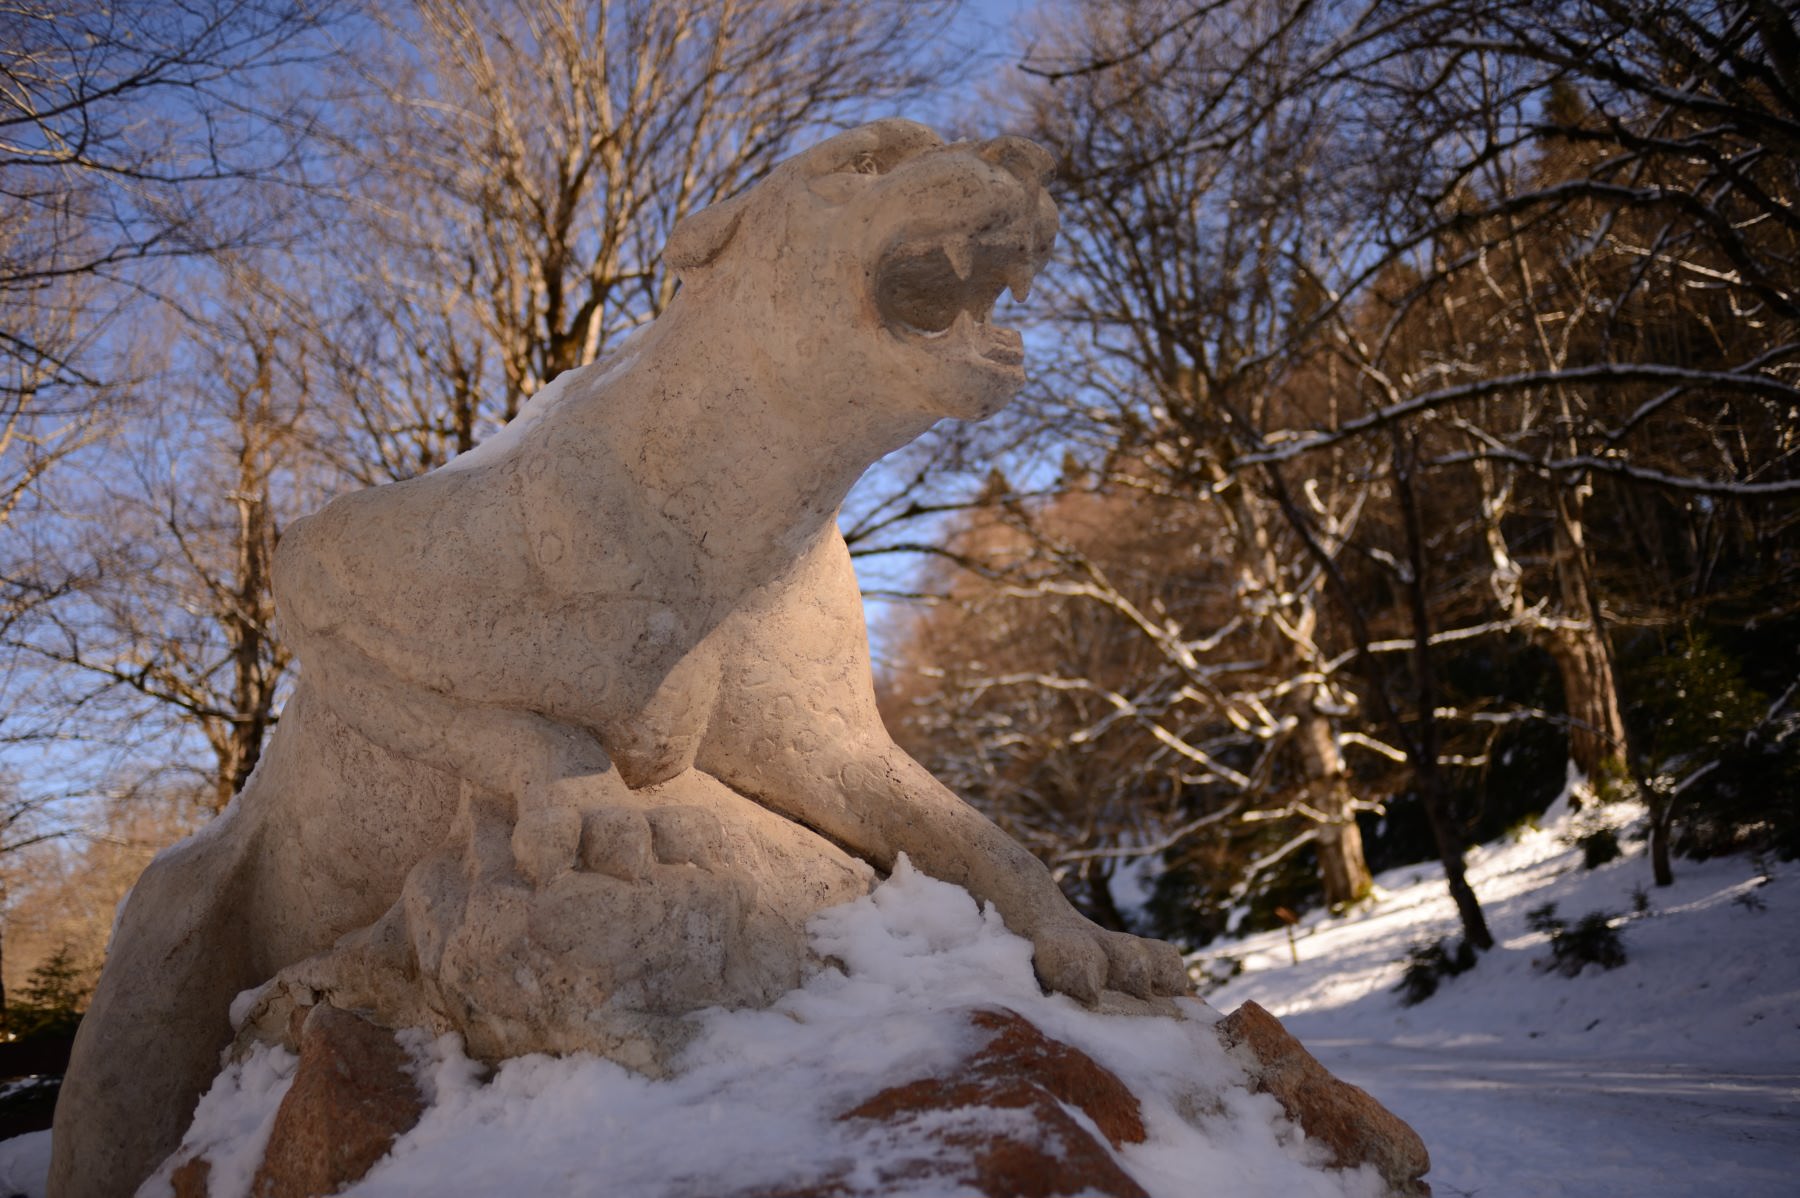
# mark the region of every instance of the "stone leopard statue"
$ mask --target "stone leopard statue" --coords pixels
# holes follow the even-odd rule
[[[988,318],[1004,288],[1023,297],[1056,236],[1045,152],[1017,137],[947,145],[922,125],[889,119],[836,136],[783,163],[755,188],[682,221],[665,252],[682,285],[666,312],[609,358],[559,377],[503,434],[437,473],[341,498],[285,533],[274,570],[278,609],[303,671],[259,771],[225,816],[151,864],[124,909],[57,1108],[53,1198],[127,1196],[175,1146],[233,1034],[233,996],[263,984],[237,1022],[279,1033],[288,1012],[324,996],[389,1023],[461,1031],[477,1056],[591,1049],[654,1074],[681,1043],[682,1014],[706,1005],[769,1002],[809,970],[803,923],[815,910],[861,893],[904,852],[922,871],[965,886],[1032,942],[1040,981],[1090,1004],[1107,988],[1143,997],[1186,992],[1187,976],[1170,946],[1099,930],[1071,909],[1042,865],[891,743],[877,714],[858,589],[835,520],[841,500],[868,466],[944,417],[978,419],[995,413],[1023,382],[1021,338]]]

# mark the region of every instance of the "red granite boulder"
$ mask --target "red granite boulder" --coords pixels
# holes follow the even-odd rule
[[[1276,1018],[1255,1002],[1246,1002],[1217,1024],[1217,1031],[1227,1047],[1238,1051],[1258,1090],[1271,1094],[1307,1135],[1331,1148],[1334,1166],[1349,1168],[1366,1163],[1375,1166],[1398,1198],[1426,1198],[1431,1190],[1421,1179],[1430,1166],[1428,1150],[1416,1132],[1362,1089],[1336,1078],[1307,1051]]]
[[[299,1060],[293,1083],[280,1105],[264,1158],[250,1186],[252,1198],[307,1198],[334,1193],[362,1177],[422,1115],[424,1105],[407,1056],[390,1031],[326,1003],[312,1007],[299,1033]]]

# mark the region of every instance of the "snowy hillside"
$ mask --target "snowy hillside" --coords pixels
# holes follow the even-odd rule
[[[1217,945],[1202,955],[1216,972],[1240,959],[1244,972],[1208,998],[1222,1011],[1251,998],[1271,1009],[1334,1073],[1367,1089],[1418,1129],[1433,1153],[1431,1180],[1438,1197],[1579,1195],[1583,1198],[1785,1198],[1800,1190],[1800,867],[1776,863],[1765,878],[1747,857],[1675,862],[1676,885],[1655,889],[1642,842],[1622,831],[1623,857],[1588,872],[1572,838],[1593,828],[1594,818],[1561,813],[1512,842],[1486,846],[1469,855],[1469,874],[1498,945],[1473,971],[1445,980],[1436,995],[1408,1009],[1393,992],[1411,944],[1458,933],[1457,919],[1437,867],[1411,866],[1380,876],[1380,903],[1339,920],[1316,914],[1296,929],[1297,967],[1283,932]],[[1550,955],[1546,936],[1528,929],[1527,912],[1550,901],[1570,923],[1598,908],[1616,915],[1628,962],[1609,972],[1594,964],[1572,979],[1537,967]],[[1619,804],[1600,818],[1624,829],[1642,810]],[[1648,914],[1633,914],[1639,887],[1648,892]]]

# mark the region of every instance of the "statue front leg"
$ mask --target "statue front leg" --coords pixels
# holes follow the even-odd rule
[[[926,874],[966,888],[977,900],[993,903],[1010,929],[1034,943],[1034,967],[1043,986],[1092,1005],[1106,988],[1145,998],[1186,994],[1193,990],[1179,953],[1170,944],[1101,929],[1073,909],[1045,866],[1015,840],[948,789],[884,735],[863,738],[793,735],[790,728],[783,739],[763,739],[758,748],[739,752],[714,750],[701,764],[726,782],[780,813],[818,831],[883,870],[890,870],[901,852]]]

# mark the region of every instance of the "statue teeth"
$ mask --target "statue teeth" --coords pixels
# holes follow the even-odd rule
[[[960,338],[973,337],[976,320],[967,309],[961,309],[957,313],[950,330],[956,336]]]
[[[1028,266],[1022,264],[1011,269],[1006,282],[1015,302],[1022,303],[1029,297],[1032,287],[1033,273]]]
[[[943,249],[959,279],[966,281],[972,272],[973,264],[973,257],[971,245],[967,240],[957,239],[946,243]]]

